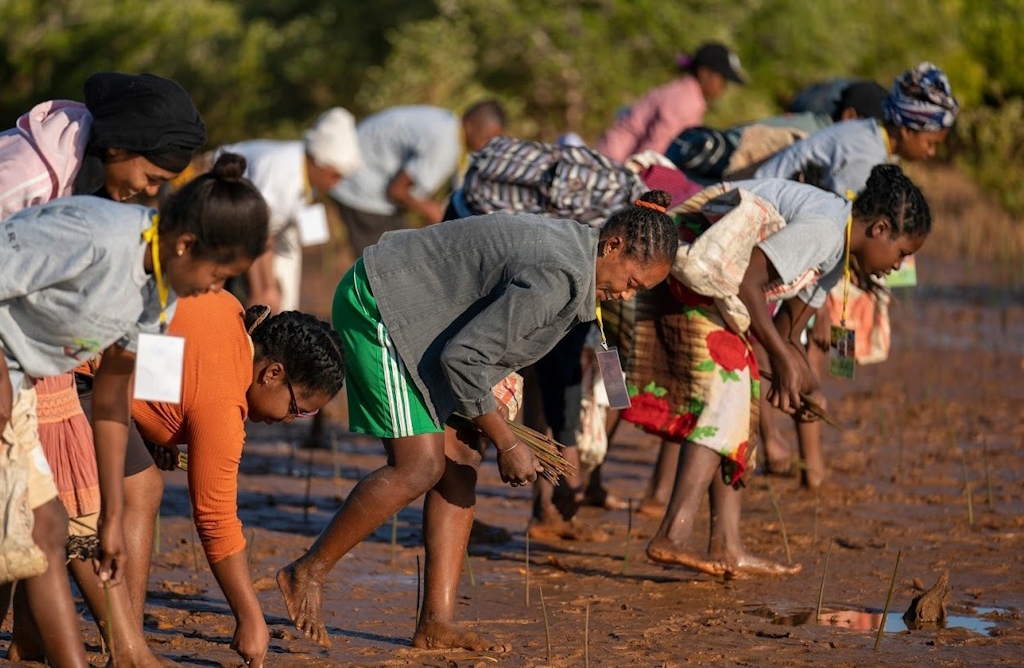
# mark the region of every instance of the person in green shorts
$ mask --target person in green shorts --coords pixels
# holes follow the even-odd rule
[[[413,643],[415,647],[487,649],[487,641],[453,624],[456,592],[473,517],[480,450],[444,422],[455,413],[467,416],[495,444],[501,480],[519,487],[535,480],[540,467],[529,448],[517,441],[498,408],[491,389],[510,373],[540,359],[576,324],[595,320],[599,300],[630,299],[637,290],[649,289],[667,277],[679,240],[673,221],[663,212],[670,195],[655,190],[613,215],[600,231],[571,221],[526,214],[497,213],[448,222],[443,225],[387,233],[366,252],[336,288],[332,319],[345,347],[350,430],[382,438],[389,462],[360,481],[308,552],[276,575],[292,621],[307,638],[330,646],[322,614],[323,581],[338,560],[398,511],[424,494],[425,599]]]

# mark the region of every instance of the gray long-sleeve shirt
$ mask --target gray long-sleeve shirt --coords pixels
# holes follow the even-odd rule
[[[502,377],[543,357],[575,324],[595,320],[596,298],[595,269],[599,231],[573,221],[501,212],[443,223],[422,229],[389,232],[363,254],[365,269],[384,324],[434,419],[441,425],[454,411],[475,417],[496,409],[491,389]]]

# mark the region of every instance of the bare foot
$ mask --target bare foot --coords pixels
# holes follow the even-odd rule
[[[679,565],[701,572],[718,576],[726,575],[727,565],[724,561],[700,555],[677,544],[666,538],[657,537],[651,540],[647,548],[647,557],[653,561],[664,564]]]
[[[331,647],[331,642],[322,619],[322,599],[323,583],[305,574],[294,562],[278,571],[276,579],[285,601],[290,619],[304,636],[326,647]]]
[[[10,644],[5,658],[9,661],[16,662],[41,662],[45,661],[45,656],[43,652],[39,650],[38,654],[25,650],[18,644],[17,640],[13,640]]]
[[[173,661],[150,653],[142,657],[119,657],[116,664],[113,658],[109,659],[105,668],[113,668],[126,665],[141,668],[169,668],[180,665]]]
[[[798,574],[803,569],[801,564],[786,565],[766,558],[757,557],[749,554],[743,554],[736,557],[732,557],[727,560],[727,568],[726,577],[730,579],[739,579],[757,576],[786,576]]]
[[[434,621],[421,621],[412,641],[414,647],[422,649],[464,649],[472,651],[483,651],[492,649],[491,644],[478,634],[461,628],[456,625]]]
[[[790,476],[794,474],[794,459],[792,451],[787,443],[775,434],[764,435],[765,469],[769,475]]]
[[[469,542],[474,545],[485,544],[497,544],[511,541],[511,535],[509,531],[504,528],[487,524],[474,518],[471,530]]]
[[[588,526],[574,518],[570,520],[551,520],[542,522],[535,519],[531,521],[528,529],[529,537],[533,540],[565,540],[587,542],[604,542],[610,537],[605,531]]]
[[[637,510],[638,514],[655,517],[662,517],[668,504],[655,498],[645,497],[640,502]]]
[[[579,500],[580,504],[586,506],[602,508],[606,510],[620,510],[628,508],[628,503],[611,494],[601,487],[600,489],[593,491],[588,490]]]

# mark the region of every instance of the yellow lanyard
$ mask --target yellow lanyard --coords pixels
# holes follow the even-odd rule
[[[892,156],[891,143],[888,132],[884,125],[880,123],[879,126],[882,134],[887,156],[887,162],[892,162]]]
[[[602,310],[599,302],[596,307],[596,317],[601,337],[601,343],[604,350],[608,350],[607,342],[603,328]]]
[[[844,273],[844,290],[842,312],[840,326],[844,328],[846,319],[850,285],[851,280],[850,257],[850,249],[852,230],[852,213],[848,218],[846,226],[846,243]]]
[[[160,318],[161,332],[165,331],[167,326],[166,309],[169,297],[169,289],[165,283],[160,263],[159,250],[159,238],[158,229],[159,215],[153,215],[152,220],[152,226],[142,232],[142,239],[150,245],[152,261],[153,271],[157,285],[157,289],[161,307]]]
[[[303,162],[303,197],[306,205],[312,204],[314,200],[312,187],[310,183],[308,172],[308,160]]]

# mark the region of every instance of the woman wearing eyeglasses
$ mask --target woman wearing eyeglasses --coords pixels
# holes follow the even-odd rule
[[[330,325],[308,314],[292,311],[269,317],[270,307],[254,306],[245,311],[233,296],[223,291],[181,301],[168,333],[186,338],[181,404],[135,401],[131,413],[144,440],[151,444],[156,465],[168,471],[178,466],[178,445],[188,445],[188,483],[195,524],[210,566],[236,618],[236,628],[231,646],[251,668],[262,666],[270,638],[248,568],[242,525],[237,515],[237,476],[245,438],[245,421],[275,423],[313,415],[337,394],[343,384],[345,368],[342,344]],[[138,516],[125,526],[129,551],[127,582],[137,621],[141,627],[157,503],[151,516]]]

